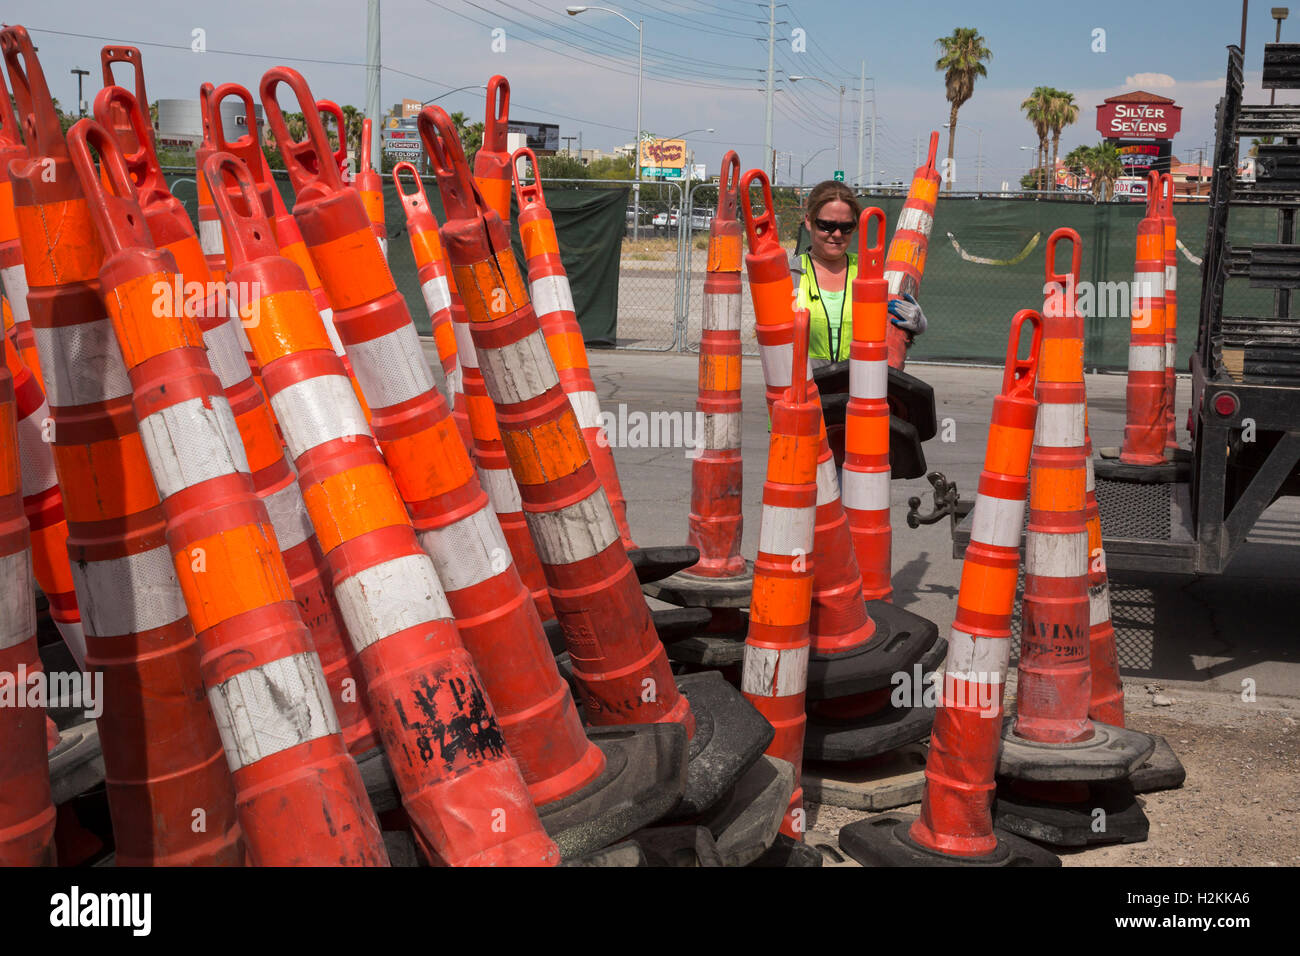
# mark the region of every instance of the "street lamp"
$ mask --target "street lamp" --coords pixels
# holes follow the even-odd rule
[[[79,116],[85,117],[86,113],[82,96],[83,85],[83,77],[89,75],[89,71],[78,68],[73,68],[70,72],[77,76],[78,88],[78,104]],[[141,104],[142,110],[147,110],[150,104]]]
[[[801,164],[800,181],[799,187],[802,192],[804,184],[804,174],[807,165],[821,153],[831,148],[828,146],[820,149],[812,154]]]
[[[667,138],[668,139],[683,139],[687,136],[693,133],[700,132],[711,133],[715,132],[715,128],[700,128],[686,131]],[[685,177],[688,183],[693,179],[693,162],[694,150],[692,149],[690,153],[689,162],[690,171]]]
[[[958,128],[964,128],[977,133],[977,152],[976,175],[976,192],[980,191],[982,183],[982,130],[971,127],[966,124],[957,123]],[[946,123],[942,125],[946,129],[950,128],[951,123]]]
[[[643,20],[633,21],[625,15],[611,8],[600,6],[573,5],[566,7],[567,15],[575,16],[590,10],[608,12],[621,18],[636,28],[638,35],[638,66],[636,131],[634,137],[634,171],[635,175],[634,196],[634,224],[633,236],[634,240],[639,238],[640,209],[639,204],[641,176],[640,156],[641,140],[643,72]]]
[[[1275,7],[1271,9],[1271,16],[1276,22],[1276,27],[1275,42],[1280,42],[1280,32],[1282,23],[1289,15],[1289,8],[1283,7]],[[1270,105],[1275,105],[1275,101],[1276,89],[1270,91]]]
[[[842,156],[842,129],[843,99],[846,87],[842,84],[836,85],[818,77],[803,75],[791,75],[787,78],[793,82],[806,79],[821,83],[833,90],[837,90],[839,95],[839,112],[837,122],[837,169],[843,171]]]
[[[475,85],[464,86],[450,90],[428,101],[423,101],[421,105],[424,106],[434,103],[441,99],[458,92],[473,89],[486,89],[486,86],[479,84]]]

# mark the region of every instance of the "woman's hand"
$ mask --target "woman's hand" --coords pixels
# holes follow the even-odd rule
[[[894,299],[890,301],[888,308],[891,318],[891,323],[909,333],[914,337],[924,332],[928,325],[926,317],[916,299],[910,293],[904,295],[903,299]]]

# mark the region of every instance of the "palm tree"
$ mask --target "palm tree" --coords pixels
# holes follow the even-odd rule
[[[1262,136],[1251,139],[1251,145],[1248,154],[1252,159],[1258,155],[1258,147],[1262,145],[1272,145],[1275,140],[1275,136],[1271,135],[1262,135]]]
[[[1063,164],[1066,171],[1078,178],[1088,174],[1088,161],[1089,147],[1081,145],[1071,150],[1064,158]],[[1076,181],[1074,188],[1078,188],[1080,184]]]
[[[1039,172],[1039,183],[1037,188],[1042,189],[1042,171],[1046,158],[1049,123],[1048,119],[1054,92],[1051,87],[1037,86],[1022,103],[1020,108],[1025,112],[1027,118],[1033,126],[1038,139],[1038,150],[1036,156],[1036,166]]]
[[[984,39],[975,28],[955,28],[951,36],[938,38],[935,42],[943,53],[934,66],[936,70],[945,72],[946,99],[951,103],[949,130],[948,159],[948,169],[952,170],[959,108],[972,97],[976,78],[987,76],[987,71],[983,61],[991,60],[992,54],[985,45]],[[953,178],[950,174],[947,178],[946,191],[951,192]]]
[[[1073,94],[1065,91],[1052,90],[1053,95],[1050,102],[1047,118],[1052,138],[1052,161],[1050,166],[1051,188],[1055,190],[1055,172],[1061,134],[1065,127],[1076,122],[1079,115],[1079,105],[1075,103]]]
[[[1123,175],[1123,167],[1119,151],[1114,145],[1103,142],[1087,150],[1085,165],[1093,181],[1093,195],[1099,199],[1104,199],[1108,189],[1112,188],[1115,181]]]

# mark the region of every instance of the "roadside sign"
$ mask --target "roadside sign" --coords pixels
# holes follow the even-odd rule
[[[834,170],[834,181],[839,182],[845,182],[845,172],[842,170]]]

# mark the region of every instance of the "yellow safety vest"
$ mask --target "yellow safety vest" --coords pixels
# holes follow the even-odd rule
[[[799,278],[797,302],[799,308],[809,309],[810,315],[810,359],[817,360],[841,361],[849,358],[852,341],[852,284],[857,274],[857,255],[848,252],[848,268],[843,292],[844,296],[838,329],[833,329],[818,287],[810,253],[803,253],[798,259],[803,271]]]

